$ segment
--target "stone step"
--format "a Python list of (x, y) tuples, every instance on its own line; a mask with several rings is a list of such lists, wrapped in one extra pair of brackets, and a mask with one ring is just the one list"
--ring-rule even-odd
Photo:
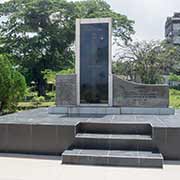
[(66, 150), (62, 155), (62, 163), (65, 164), (89, 165), (93, 165), (114, 166), (118, 166), (139, 167), (145, 167), (162, 168), (163, 166), (163, 156), (159, 153), (153, 153), (149, 151), (131, 151), (109, 150), (111, 151), (105, 150), (93, 150), (89, 149), (85, 150), (83, 149), (73, 149), (71, 150)]
[(152, 143), (152, 139), (151, 136), (147, 135), (138, 135), (116, 134), (98, 134), (82, 133), (78, 133), (77, 135), (76, 133), (75, 140), (73, 146), (74, 148), (91, 149), (103, 149), (120, 150), (118, 149), (125, 150), (154, 150)]
[(76, 127), (76, 132), (79, 133), (94, 133), (111, 134), (140, 134), (151, 135), (152, 133), (152, 128), (150, 124), (142, 123), (134, 123), (132, 122), (128, 123), (122, 122), (124, 123), (112, 123), (94, 122), (81, 122), (83, 123), (79, 123)]
[(48, 109), (48, 113), (51, 114), (66, 114), (71, 115), (75, 114), (82, 115), (86, 114), (91, 115), (97, 114), (104, 115), (118, 115), (122, 114), (127, 115), (174, 115), (175, 111), (173, 108), (168, 108), (164, 107), (160, 108), (155, 107), (151, 108), (145, 107), (146, 108), (140, 107), (106, 107), (92, 106), (94, 107), (86, 106), (70, 106), (66, 105), (68, 106), (59, 106), (49, 107)]

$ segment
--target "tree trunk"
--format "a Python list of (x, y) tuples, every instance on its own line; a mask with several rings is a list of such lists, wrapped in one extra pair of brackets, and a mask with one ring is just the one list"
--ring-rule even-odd
[(37, 83), (37, 86), (38, 96), (45, 96), (46, 94), (46, 82), (44, 80), (40, 79), (39, 79)]

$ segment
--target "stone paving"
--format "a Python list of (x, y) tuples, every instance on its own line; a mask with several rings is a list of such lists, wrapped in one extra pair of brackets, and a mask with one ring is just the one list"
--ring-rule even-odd
[(3, 123), (8, 124), (38, 124), (59, 125), (75, 125), (80, 122), (105, 122), (109, 123), (128, 122), (138, 122), (149, 123), (154, 127), (164, 127), (179, 128), (180, 126), (180, 110), (176, 110), (176, 111), (175, 115), (80, 115), (82, 116), (76, 115), (69, 116), (67, 115), (62, 115), (58, 114), (56, 115), (48, 114), (48, 109), (46, 108), (40, 108), (38, 109), (30, 110), (3, 116), (0, 117), (0, 123), (3, 124)]

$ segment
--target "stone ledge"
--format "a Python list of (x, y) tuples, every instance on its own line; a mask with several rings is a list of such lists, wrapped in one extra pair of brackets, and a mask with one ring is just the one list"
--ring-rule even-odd
[(173, 115), (175, 114), (175, 110), (172, 108), (145, 108), (127, 107), (84, 107), (66, 106), (62, 106), (60, 107), (49, 107), (48, 109), (48, 113), (51, 114), (95, 114), (114, 115), (125, 114), (134, 115)]

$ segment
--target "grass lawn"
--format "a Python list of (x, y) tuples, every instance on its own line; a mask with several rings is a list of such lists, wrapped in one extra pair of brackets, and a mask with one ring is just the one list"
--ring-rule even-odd
[(38, 105), (32, 102), (19, 102), (18, 105), (18, 110), (33, 109), (34, 108), (45, 107), (54, 106), (55, 104), (55, 102), (43, 102), (39, 104)]
[(170, 106), (176, 108), (176, 109), (180, 109), (180, 90), (170, 89)]

